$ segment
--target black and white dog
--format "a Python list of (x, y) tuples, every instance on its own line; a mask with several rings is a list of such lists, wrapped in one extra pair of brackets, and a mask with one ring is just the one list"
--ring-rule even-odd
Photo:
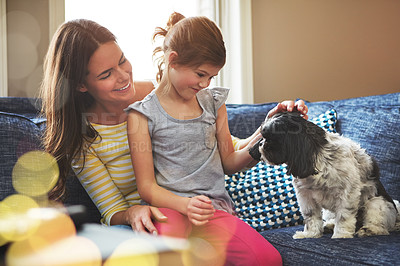
[(334, 133), (329, 133), (313, 123), (306, 120), (297, 113), (279, 113), (268, 119), (261, 126), (262, 139), (250, 150), (250, 154), (256, 159), (261, 159), (275, 165), (285, 163), (288, 167), (288, 173), (294, 176), (293, 183), (301, 212), (304, 218), (304, 231), (297, 231), (292, 238), (316, 238), (321, 237), (325, 229), (333, 230), (333, 238), (352, 238), (356, 233), (359, 237), (374, 235), (386, 235), (396, 227), (396, 219), (400, 220), (397, 210), (400, 210), (398, 201), (393, 201), (384, 188), (379, 178), (379, 169), (377, 163), (358, 144), (347, 138)]

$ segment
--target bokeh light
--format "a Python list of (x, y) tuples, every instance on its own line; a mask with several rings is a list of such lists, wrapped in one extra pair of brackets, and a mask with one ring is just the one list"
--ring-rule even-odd
[(48, 153), (41, 151), (33, 151), (26, 153), (19, 158), (13, 169), (12, 178), (13, 186), (18, 193), (34, 197), (46, 194), (54, 187), (57, 182), (59, 175), (59, 168), (56, 159)]
[(76, 229), (74, 224), (71, 218), (66, 214), (54, 208), (39, 208), (41, 209), (31, 210), (31, 216), (35, 217), (39, 217), (43, 220), (40, 225), (37, 229), (34, 235), (38, 238), (41, 238), (45, 245), (49, 245), (56, 242), (56, 241), (76, 235)]
[(27, 238), (31, 235), (36, 231), (40, 224), (40, 219), (38, 218), (29, 217), (28, 212), (33, 208), (38, 208), (37, 204), (34, 200), (29, 197), (22, 195), (10, 195), (0, 203), (0, 237), (8, 241), (19, 241)]
[(6, 256), (6, 262), (8, 266), (23, 266), (27, 265), (32, 266), (54, 266), (58, 265), (69, 266), (100, 266), (102, 262), (101, 254), (97, 246), (90, 240), (86, 238), (77, 236), (67, 237), (56, 242), (51, 245), (45, 244), (39, 236), (35, 236), (26, 241), (13, 243), (8, 250)]
[(128, 266), (133, 265), (150, 266), (154, 266), (159, 265), (159, 258), (158, 251), (150, 241), (145, 239), (139, 238), (134, 238), (123, 242), (117, 247), (109, 258), (105, 261), (104, 266)]
[(210, 243), (205, 240), (201, 238), (196, 237), (192, 237), (188, 239), (190, 243), (190, 249), (188, 253), (184, 253), (184, 257), (183, 255), (185, 265), (224, 265), (225, 259), (224, 255), (218, 252)]
[(12, 243), (6, 253), (6, 259), (7, 265), (20, 266), (18, 265), (91, 265), (95, 266), (100, 265), (102, 260), (100, 251), (96, 245), (90, 240), (86, 238), (77, 236), (75, 227), (71, 218), (66, 214), (55, 208), (36, 208), (29, 211), (29, 217), (36, 217), (41, 219), (41, 223), (30, 237), (23, 240)]

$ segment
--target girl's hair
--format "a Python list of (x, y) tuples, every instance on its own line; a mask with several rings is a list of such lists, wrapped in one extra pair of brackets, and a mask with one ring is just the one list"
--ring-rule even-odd
[(153, 36), (153, 41), (158, 37), (165, 37), (162, 46), (156, 47), (152, 55), (156, 57), (160, 53), (162, 54), (158, 58), (158, 68), (157, 81), (160, 82), (163, 80), (163, 75), (168, 75), (168, 65), (172, 62), (167, 62), (167, 57), (171, 51), (175, 51), (178, 55), (173, 63), (190, 67), (197, 67), (203, 64), (210, 64), (216, 66), (223, 67), (226, 59), (226, 51), (221, 31), (215, 23), (206, 17), (199, 16), (186, 18), (180, 13), (175, 12), (170, 15), (166, 28), (157, 27)]
[(45, 58), (44, 67), (44, 74), (40, 90), (40, 95), (42, 99), (42, 112), (47, 120), (43, 140), (45, 150), (56, 158), (60, 172), (58, 183), (49, 194), (49, 199), (60, 200), (64, 194), (66, 180), (71, 170), (71, 165), (73, 158), (81, 153), (86, 144), (94, 141), (98, 134), (86, 118), (84, 114), (94, 101), (93, 97), (88, 93), (83, 93), (78, 90), (85, 82), (88, 71), (88, 64), (91, 57), (98, 47), (107, 42), (116, 41), (115, 37), (109, 30), (93, 21), (82, 19), (67, 22), (60, 26), (54, 35)]

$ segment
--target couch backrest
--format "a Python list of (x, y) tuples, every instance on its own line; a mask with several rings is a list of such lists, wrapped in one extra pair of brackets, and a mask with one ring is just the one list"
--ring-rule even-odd
[[(0, 97), (0, 201), (16, 192), (12, 184), (12, 171), (19, 157), (27, 152), (37, 150), (42, 150), (41, 141), (41, 135), (45, 126), (45, 119), (39, 117), (40, 107), (40, 101), (33, 98), (7, 97)], [(65, 203), (67, 205), (74, 205), (79, 204), (83, 205), (87, 208), (89, 222), (100, 222), (100, 214), (88, 195), (83, 188), (77, 178), (71, 175), (67, 182), (67, 189)]]
[(41, 149), (40, 144), (40, 131), (38, 126), (29, 119), (21, 115), (3, 112), (0, 111), (0, 200), (1, 200), (10, 195), (15, 193), (11, 180), (13, 168), (19, 157), (27, 152)]
[[(400, 93), (388, 94), (346, 99), (333, 101), (311, 102), (305, 101), (309, 109), (309, 115), (310, 119), (316, 117), (333, 107), (337, 112), (338, 119), (337, 128), (338, 133), (343, 135), (357, 142), (372, 156), (377, 160), (380, 168), (381, 178), (382, 182), (390, 195), (395, 199), (400, 199)], [(263, 121), (268, 111), (276, 105), (276, 103), (265, 103), (267, 104), (249, 105), (227, 105), (229, 125), (231, 134), (243, 138), (248, 137)]]

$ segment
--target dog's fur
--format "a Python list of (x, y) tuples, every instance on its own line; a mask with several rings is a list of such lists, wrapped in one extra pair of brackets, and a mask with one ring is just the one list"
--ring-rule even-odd
[(293, 182), (301, 212), (304, 218), (304, 231), (297, 231), (293, 238), (320, 238), (325, 230), (333, 230), (332, 238), (352, 238), (356, 233), (359, 237), (374, 235), (388, 235), (390, 231), (395, 230), (396, 220), (400, 221), (397, 210), (400, 206), (397, 201), (393, 201), (380, 182), (378, 164), (358, 144), (349, 139), (334, 133), (329, 133), (313, 123), (306, 120), (297, 113), (279, 113), (265, 121), (261, 127), (262, 140), (250, 150), (250, 154), (256, 159), (260, 158), (272, 164), (279, 164), (286, 163), (288, 167), (288, 173), (294, 176)]

